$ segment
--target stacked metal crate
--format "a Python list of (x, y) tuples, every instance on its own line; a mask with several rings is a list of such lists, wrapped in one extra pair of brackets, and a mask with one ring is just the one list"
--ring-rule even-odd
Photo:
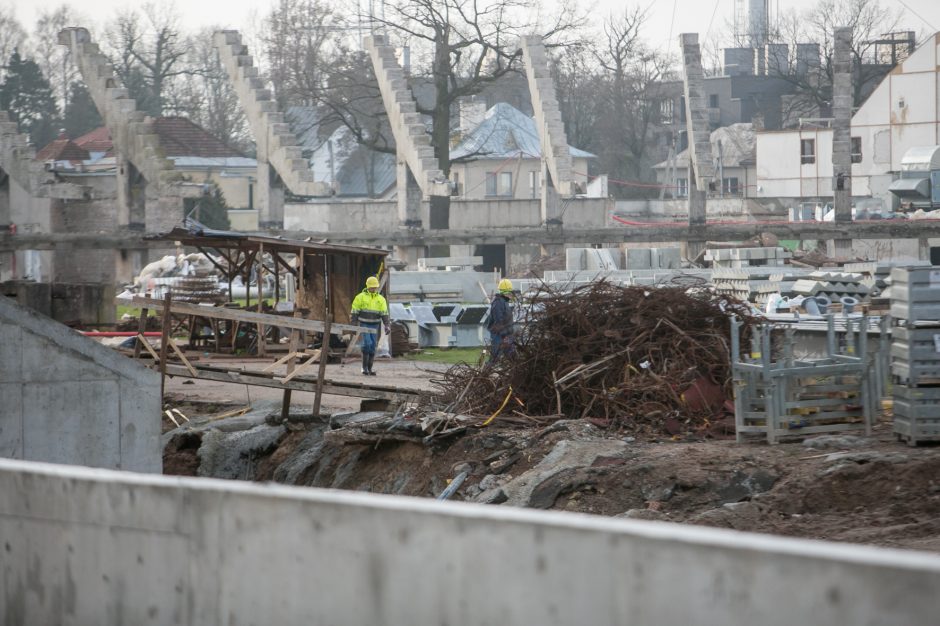
[(913, 268), (893, 268), (891, 272), (891, 314), (896, 324), (892, 331), (891, 370), (895, 380), (893, 390), (894, 432), (898, 438), (913, 446), (922, 441), (940, 441), (940, 267), (917, 267)]
[(794, 355), (793, 344), (794, 328), (783, 328), (782, 345), (772, 351), (771, 338), (775, 331), (774, 325), (764, 324), (751, 333), (749, 354), (742, 354), (741, 322), (732, 318), (731, 350), (737, 442), (742, 442), (749, 433), (765, 435), (769, 443), (776, 443), (782, 438), (848, 430), (861, 430), (869, 436), (876, 409), (876, 368), (871, 367), (868, 350), (868, 317), (846, 319), (845, 346), (840, 351), (833, 315), (827, 315), (826, 357), (817, 359), (797, 359)]

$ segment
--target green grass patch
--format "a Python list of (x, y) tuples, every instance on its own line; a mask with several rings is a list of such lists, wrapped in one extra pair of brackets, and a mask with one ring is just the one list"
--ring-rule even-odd
[(485, 349), (484, 347), (477, 347), (475, 348), (429, 348), (423, 349), (417, 352), (408, 354), (403, 357), (405, 360), (451, 364), (466, 363), (472, 365), (476, 365), (479, 361), (481, 355)]

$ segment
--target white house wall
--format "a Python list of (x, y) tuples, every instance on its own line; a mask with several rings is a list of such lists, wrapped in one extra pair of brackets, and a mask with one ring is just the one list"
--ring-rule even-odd
[[(910, 57), (888, 74), (852, 118), (852, 137), (861, 137), (862, 161), (852, 166), (853, 182), (853, 196), (873, 196), (885, 198), (887, 207), (891, 205), (891, 196), (887, 187), (900, 169), (901, 160), (907, 150), (913, 147), (940, 144), (940, 81), (937, 76), (940, 65), (940, 32), (914, 52)], [(795, 198), (800, 197), (831, 196), (832, 164), (831, 158), (832, 134), (830, 129), (805, 129), (792, 131), (757, 133), (757, 174), (761, 197)], [(816, 137), (816, 163), (811, 165), (800, 164), (800, 139)]]
[[(488, 199), (496, 199), (496, 196), (486, 196), (486, 173), (491, 172), (512, 172), (513, 190), (512, 198), (521, 199), (540, 198), (541, 188), (537, 187), (533, 197), (529, 183), (531, 172), (539, 173), (541, 168), (540, 160), (532, 158), (522, 158), (505, 161), (490, 159), (483, 159), (452, 165), (452, 172), (457, 174), (462, 188), (462, 197), (469, 200)], [(584, 158), (573, 158), (572, 163), (572, 179), (580, 185), (585, 186), (587, 182), (588, 160)]]

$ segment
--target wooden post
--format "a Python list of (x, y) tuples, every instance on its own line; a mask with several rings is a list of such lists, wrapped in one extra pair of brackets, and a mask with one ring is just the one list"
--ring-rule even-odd
[(142, 346), (140, 337), (146, 332), (147, 318), (149, 314), (149, 309), (143, 307), (140, 314), (138, 328), (138, 340), (135, 344), (133, 357), (137, 360), (140, 356)]
[(316, 392), (313, 409), (313, 418), (319, 417), (327, 359), (329, 358), (329, 349), (331, 334), (332, 315), (327, 314), (325, 321), (325, 327), (321, 344), (320, 359), (317, 378)]
[(160, 357), (161, 389), (161, 403), (163, 402), (165, 386), (166, 368), (166, 364), (168, 352), (168, 344), (170, 340), (171, 318), (171, 293), (169, 289), (165, 295), (164, 304), (163, 319), (161, 336)]
[[(283, 393), (281, 417), (286, 420), (289, 416), (292, 392), (290, 389), (285, 389)], [(302, 331), (298, 329), (291, 329), (291, 334), (288, 352), (290, 354), (297, 352), (300, 344), (300, 335)], [(288, 376), (294, 370), (295, 364), (295, 358), (288, 359), (286, 372)], [(301, 314), (299, 307), (298, 309), (295, 302), (295, 309), (293, 315), (297, 319)], [(321, 351), (321, 361), (322, 359), (322, 349)]]
[[(257, 280), (258, 286), (258, 300), (257, 309), (258, 313), (263, 313), (263, 285), (264, 269), (263, 260), (264, 248), (263, 243), (259, 243)], [(259, 322), (256, 327), (257, 337), (257, 352), (259, 357), (266, 357), (266, 341), (264, 335), (264, 326)]]

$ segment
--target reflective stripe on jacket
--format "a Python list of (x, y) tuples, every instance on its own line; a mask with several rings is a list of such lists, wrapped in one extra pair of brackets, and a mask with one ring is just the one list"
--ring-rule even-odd
[(379, 323), (383, 318), (388, 316), (388, 309), (386, 300), (382, 295), (377, 292), (373, 293), (366, 288), (356, 296), (352, 303), (351, 310), (351, 316), (358, 318), (359, 322), (370, 323)]

